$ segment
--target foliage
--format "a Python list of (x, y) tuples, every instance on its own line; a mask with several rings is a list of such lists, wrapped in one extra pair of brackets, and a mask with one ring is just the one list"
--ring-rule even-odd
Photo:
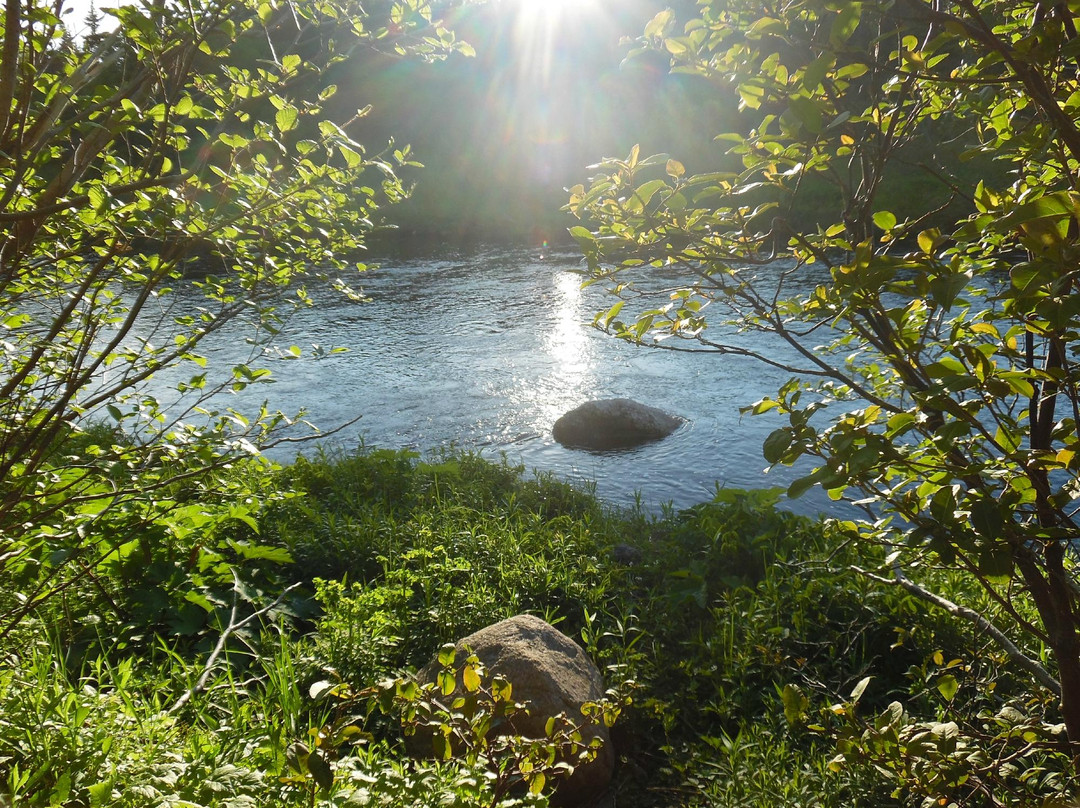
[(308, 731), (313, 747), (296, 741), (287, 752), (294, 782), (331, 791), (335, 783), (331, 764), (345, 744), (370, 740), (357, 724), (376, 707), (399, 716), (406, 740), (413, 739), (413, 749), (436, 760), (459, 762), (471, 770), (484, 772), (490, 795), (490, 808), (504, 803), (514, 790), (536, 797), (573, 772), (575, 767), (593, 761), (603, 741), (596, 736), (586, 742), (581, 729), (593, 724), (613, 725), (622, 707), (630, 703), (629, 697), (617, 702), (608, 700), (582, 705), (582, 717), (554, 716), (547, 721), (544, 738), (521, 737), (512, 730), (515, 715), (528, 715), (528, 705), (513, 701), (512, 683), (497, 675), (489, 676), (479, 659), (471, 654), (460, 664), (455, 664), (457, 653), (452, 643), (439, 650), (437, 661), (441, 667), (434, 682), (421, 684), (411, 677), (382, 680), (378, 685), (358, 691), (346, 682), (317, 681), (310, 689), (313, 700), (331, 700), (334, 712), (327, 724)]
[[(217, 806), (239, 808), (262, 804), (309, 806), (309, 791), (297, 788), (289, 776), (289, 747), (319, 711), (289, 676), (296, 664), (288, 645), (261, 660), (264, 673), (256, 688), (221, 674), (212, 689), (214, 698), (194, 701), (194, 715), (184, 724), (162, 710), (166, 690), (176, 684), (171, 675), (182, 663), (173, 657), (170, 664), (132, 657), (113, 667), (99, 659), (72, 682), (52, 648), (40, 647), (28, 665), (6, 666), (0, 674), (0, 773), (0, 804), (7, 806), (100, 805), (136, 808), (149, 805)], [(337, 783), (323, 805), (404, 805), (424, 808), (430, 799), (461, 808), (488, 808), (491, 794), (483, 774), (457, 765), (406, 766), (382, 743), (374, 743), (335, 763)]]
[[(202, 527), (178, 514), (175, 487), (214, 492), (229, 464), (275, 442), (292, 418), (266, 411), (241, 414), (215, 395), (269, 379), (262, 357), (289, 309), (310, 303), (300, 281), (318, 266), (320, 275), (349, 294), (344, 254), (358, 247), (376, 206), (404, 194), (393, 167), (412, 162), (407, 148), (372, 155), (348, 133), (357, 119), (332, 121), (323, 110), (336, 89), (321, 79), (324, 70), (365, 46), (435, 58), (461, 45), (435, 22), (426, 3), (404, 0), (388, 5), (385, 20), (369, 17), (355, 2), (167, 2), (110, 9), (117, 29), (77, 47), (63, 32), (57, 3), (6, 3), (0, 77), (0, 403), (0, 532), (5, 538), (0, 637), (44, 604), (98, 577), (101, 564), (153, 528), (178, 536)], [(251, 361), (228, 369), (207, 368), (206, 340), (234, 319), (250, 324)], [(71, 438), (104, 418), (117, 428), (90, 441)]]
[[(399, 552), (362, 549), (380, 555), (364, 579), (325, 580), (314, 585), (321, 612), (312, 624), (290, 619), (283, 600), (272, 613), (273, 579), (306, 578), (306, 570), (265, 556), (232, 563), (248, 581), (265, 580), (269, 591), (234, 611), (228, 604), (208, 613), (207, 626), (195, 636), (174, 635), (155, 613), (142, 613), (147, 625), (98, 624), (95, 644), (74, 643), (61, 624), (55, 634), (32, 620), (10, 636), (0, 686), (0, 790), (12, 805), (48, 806), (66, 792), (71, 803), (209, 805), (487, 805), (540, 754), (546, 793), (555, 774), (548, 741), (476, 736), (491, 718), (499, 695), (484, 676), (472, 704), (463, 673), (451, 700), (441, 694), (448, 677), (425, 692), (407, 672), (436, 658), (444, 644), (482, 625), (523, 610), (541, 614), (576, 639), (615, 685), (634, 679), (633, 705), (625, 704), (612, 732), (619, 763), (614, 793), (620, 805), (915, 805), (929, 792), (900, 770), (891, 781), (881, 775), (930, 756), (898, 758), (874, 736), (876, 716), (906, 704), (898, 733), (912, 735), (952, 721), (964, 742), (982, 750), (1008, 750), (998, 763), (1012, 767), (1002, 779), (1032, 803), (1068, 789), (1068, 763), (1044, 742), (1052, 731), (1052, 705), (1023, 687), (1007, 657), (988, 653), (985, 638), (957, 628), (947, 617), (930, 615), (904, 590), (865, 577), (849, 580), (850, 564), (872, 565), (876, 561), (854, 542), (838, 542), (819, 524), (775, 509), (775, 493), (721, 491), (715, 500), (684, 511), (616, 513), (550, 479), (522, 480), (514, 468), (470, 455), (444, 455), (430, 461), (384, 452), (332, 458), (327, 455), (276, 472), (254, 466), (244, 475), (245, 488), (266, 492), (290, 487), (294, 495), (255, 513), (259, 545), (296, 552), (308, 541), (317, 544), (321, 517), (332, 511), (364, 529), (384, 525), (372, 538), (359, 529), (348, 540), (362, 548), (397, 535)], [(407, 761), (399, 713), (418, 734), (431, 729), (471, 750), (460, 759)], [(121, 567), (107, 567), (99, 578), (120, 593), (133, 584)], [(972, 594), (963, 590), (964, 579), (938, 572), (937, 587), (952, 597)], [(514, 794), (499, 804), (543, 803), (547, 797)], [(862, 678), (873, 676), (856, 701), (848, 695)], [(834, 736), (847, 741), (842, 760), (833, 746)], [(255, 538), (246, 524), (229, 539)], [(366, 494), (338, 496), (367, 482)], [(984, 770), (968, 765), (968, 782)], [(432, 468), (441, 467), (436, 495)], [(455, 660), (455, 669), (469, 666), (468, 658)]]
[[(673, 12), (659, 13), (638, 43), (668, 53), (674, 71), (702, 75), (740, 95), (744, 129), (720, 135), (742, 163), (738, 170), (690, 175), (677, 158), (633, 152), (625, 159), (605, 161), (590, 185), (572, 189), (570, 209), (596, 226), (574, 228), (595, 281), (623, 296), (596, 323), (629, 341), (773, 360), (757, 340), (762, 334), (784, 341), (802, 356), (792, 381), (748, 411), (778, 411), (788, 420), (764, 442), (764, 458), (775, 465), (812, 457), (818, 467), (789, 488), (792, 497), (817, 484), (833, 497), (858, 499), (870, 518), (841, 525), (852, 538), (894, 547), (883, 571), (910, 592), (969, 619), (994, 636), (1043, 688), (1060, 693), (1060, 710), (1072, 744), (1080, 738), (1080, 612), (1072, 545), (1077, 531), (1071, 504), (1077, 495), (1078, 396), (1076, 274), (1080, 129), (1076, 112), (1075, 13), (1064, 5), (994, 0), (769, 4), (701, 0), (698, 17), (678, 30)], [(878, 194), (885, 180), (915, 170), (935, 178), (963, 207), (942, 230), (922, 224), (932, 209), (904, 219), (881, 206)], [(921, 582), (934, 564), (967, 572), (998, 607), (996, 621), (933, 594)], [(839, 202), (818, 230), (797, 231), (786, 216), (806, 180), (832, 182)], [(939, 162), (938, 144), (963, 144), (969, 154), (998, 161), (993, 180), (965, 183), (949, 164)], [(1041, 647), (1049, 648), (1052, 671), (1040, 662)]]
[(439, 457), (427, 463), (408, 453), (373, 451), (350, 456), (301, 459), (283, 474), (283, 484), (296, 494), (268, 511), (262, 522), (263, 535), (280, 541), (297, 561), (293, 571), (309, 581), (318, 575), (314, 591), (323, 611), (316, 643), (330, 667), (357, 684), (371, 684), (399, 667), (423, 665), (443, 644), (517, 613), (531, 612), (568, 621), (563, 630), (573, 633), (585, 610), (595, 610), (612, 584), (602, 558), (618, 524), (595, 499), (549, 478), (521, 481), (520, 469), (467, 454)]
[[(996, 711), (981, 710), (977, 727), (963, 727), (951, 720), (917, 720), (895, 701), (869, 721), (858, 718), (859, 702), (871, 681), (868, 677), (857, 684), (849, 698), (822, 711), (823, 720), (836, 736), (838, 753), (827, 765), (836, 772), (849, 765), (871, 763), (894, 787), (892, 796), (919, 800), (923, 806), (980, 804), (1025, 806), (1066, 804), (1076, 796), (1068, 774), (1072, 764), (1061, 742), (1064, 724), (1050, 725), (1030, 712), (1026, 714), (1014, 704), (1006, 704)], [(956, 679), (949, 674), (940, 679), (938, 689), (948, 701), (956, 697)]]

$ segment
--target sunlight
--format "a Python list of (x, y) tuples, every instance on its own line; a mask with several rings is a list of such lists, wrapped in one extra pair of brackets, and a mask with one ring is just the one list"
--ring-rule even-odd
[(589, 314), (581, 287), (580, 275), (568, 272), (561, 272), (556, 276), (553, 293), (557, 302), (554, 308), (555, 314), (550, 331), (544, 338), (544, 347), (552, 361), (554, 372), (560, 387), (569, 393), (575, 393), (591, 381), (594, 359), (589, 340), (589, 331), (586, 324)]
[(573, 158), (573, 144), (578, 136), (584, 115), (578, 100), (587, 91), (581, 82), (591, 53), (582, 46), (582, 33), (603, 28), (607, 13), (604, 0), (501, 0), (498, 14), (492, 17), (497, 69), (488, 72), (486, 108), (492, 111), (498, 137), (508, 143), (520, 144), (521, 151), (504, 151), (502, 158), (514, 174), (525, 177), (538, 188), (561, 187)]
[(523, 9), (524, 13), (537, 19), (545, 17), (556, 16), (562, 13), (569, 8), (581, 5), (580, 0), (516, 0), (517, 4)]
[(601, 11), (600, 0), (503, 0), (511, 4), (514, 11), (513, 39), (519, 53), (519, 63), (522, 75), (547, 82), (559, 67), (569, 67), (566, 62), (570, 50), (565, 47), (566, 32), (574, 23), (585, 24), (588, 18)]

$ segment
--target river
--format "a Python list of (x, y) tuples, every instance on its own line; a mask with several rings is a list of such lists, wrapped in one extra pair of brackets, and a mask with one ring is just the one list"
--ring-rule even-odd
[[(767, 471), (760, 452), (763, 439), (782, 422), (776, 415), (740, 416), (739, 408), (776, 391), (788, 374), (747, 359), (653, 350), (628, 345), (591, 328), (593, 313), (613, 302), (600, 288), (581, 289), (580, 257), (572, 251), (531, 248), (484, 247), (432, 255), (389, 257), (359, 279), (369, 302), (355, 303), (328, 292), (315, 292), (319, 304), (293, 316), (277, 339), (278, 345), (345, 347), (346, 353), (274, 363), (275, 383), (251, 386), (226, 404), (250, 412), (265, 398), (271, 408), (289, 413), (304, 407), (310, 422), (329, 430), (360, 416), (358, 422), (327, 440), (340, 447), (406, 448), (426, 452), (446, 447), (473, 450), (579, 483), (594, 482), (598, 496), (618, 506), (641, 502), (652, 511), (669, 502), (678, 509), (711, 498), (718, 488), (786, 487), (801, 472), (780, 468)], [(591, 398), (628, 397), (684, 417), (688, 423), (667, 439), (629, 451), (592, 453), (564, 448), (551, 437), (552, 424), (561, 414)], [(204, 346), (212, 367), (244, 360), (247, 350), (239, 327)], [(798, 512), (814, 513), (836, 507), (818, 491), (785, 505)], [(779, 343), (761, 346), (780, 359), (788, 349)], [(294, 448), (275, 450), (279, 459), (288, 459)]]

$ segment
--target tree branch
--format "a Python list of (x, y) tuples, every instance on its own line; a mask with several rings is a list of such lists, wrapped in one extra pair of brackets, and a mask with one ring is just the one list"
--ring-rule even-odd
[(238, 631), (256, 619), (269, 612), (281, 602), (289, 592), (300, 586), (297, 582), (285, 588), (273, 602), (258, 610), (242, 620), (237, 621), (239, 580), (233, 570), (235, 583), (233, 600), (229, 624), (221, 634), (217, 643), (203, 667), (202, 673), (194, 684), (186, 691), (171, 705), (165, 714), (170, 715), (178, 711), (193, 697), (204, 690), (218, 659), (224, 651), (229, 638)]
[(20, 40), (21, 18), (20, 0), (6, 0), (5, 8), (3, 44), (2, 56), (0, 56), (0, 142), (2, 142), (10, 124), (11, 110), (16, 85), (18, 62), (18, 49)]
[(947, 599), (920, 586), (907, 577), (899, 565), (894, 563), (893, 568), (894, 579), (890, 579), (853, 566), (853, 570), (880, 583), (899, 586), (911, 594), (973, 624), (978, 628), (991, 636), (1005, 651), (1013, 662), (1034, 676), (1039, 683), (1059, 697), (1061, 693), (1060, 683), (1037, 661), (1026, 655), (1002, 632), (985, 617), (971, 609), (952, 602)]

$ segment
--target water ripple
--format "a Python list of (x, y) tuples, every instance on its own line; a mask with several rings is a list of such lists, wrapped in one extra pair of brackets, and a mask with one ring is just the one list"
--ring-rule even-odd
[[(475, 449), (576, 481), (596, 481), (598, 494), (617, 504), (632, 504), (637, 495), (654, 507), (669, 501), (681, 508), (710, 497), (717, 487), (785, 486), (800, 473), (784, 468), (766, 474), (760, 448), (765, 436), (780, 423), (775, 417), (741, 418), (738, 408), (777, 390), (787, 374), (746, 360), (635, 349), (590, 328), (593, 312), (608, 305), (598, 289), (581, 290), (577, 255), (544, 256), (521, 250), (489, 249), (474, 255), (445, 260), (384, 261), (380, 270), (363, 275), (364, 291), (373, 301), (359, 305), (318, 293), (318, 305), (295, 316), (280, 337), (280, 344), (346, 346), (350, 352), (320, 360), (293, 360), (277, 368), (278, 383), (247, 390), (229, 404), (255, 408), (265, 397), (271, 407), (288, 413), (304, 407), (314, 423), (330, 429), (361, 414), (361, 421), (335, 438), (347, 444), (428, 450), (451, 445)], [(629, 397), (685, 417), (689, 423), (666, 440), (620, 453), (590, 454), (563, 448), (550, 437), (557, 416), (590, 398)], [(239, 334), (224, 334), (210, 349), (210, 359), (221, 367), (239, 357)], [(814, 512), (832, 507), (826, 498), (810, 496), (793, 504), (795, 511)], [(783, 357), (786, 346), (754, 343), (754, 347)]]

